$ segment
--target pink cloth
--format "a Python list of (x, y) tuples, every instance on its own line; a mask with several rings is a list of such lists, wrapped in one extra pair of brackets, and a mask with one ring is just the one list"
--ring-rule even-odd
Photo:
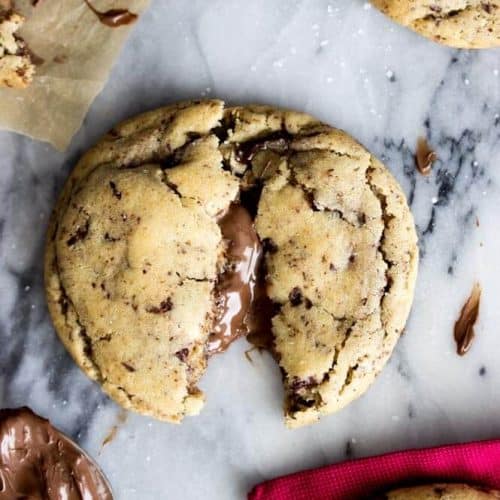
[(374, 457), (345, 462), (312, 470), (300, 472), (265, 482), (255, 487), (248, 495), (248, 500), (350, 500), (365, 499), (371, 495), (406, 484), (437, 482), (462, 482), (500, 489), (500, 440), (494, 440), (446, 446), (427, 449), (403, 451)]

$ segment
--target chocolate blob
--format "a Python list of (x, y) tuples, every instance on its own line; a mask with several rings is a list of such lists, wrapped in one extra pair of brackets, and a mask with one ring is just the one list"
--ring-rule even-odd
[(430, 175), (433, 163), (437, 160), (437, 155), (430, 147), (426, 139), (420, 136), (417, 143), (417, 148), (415, 157), (417, 169), (419, 173), (425, 176)]
[(89, 0), (84, 0), (86, 4), (89, 8), (98, 18), (101, 23), (112, 28), (130, 24), (134, 23), (138, 18), (137, 14), (133, 13), (126, 9), (111, 9), (103, 12), (99, 11), (93, 6)]
[(112, 492), (102, 473), (89, 456), (67, 437), (54, 428), (48, 421), (34, 414), (29, 408), (25, 408), (0, 410), (0, 499), (59, 500), (113, 500)]

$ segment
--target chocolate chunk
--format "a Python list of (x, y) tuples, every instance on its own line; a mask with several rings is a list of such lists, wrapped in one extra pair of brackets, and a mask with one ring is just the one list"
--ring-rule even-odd
[(89, 220), (86, 220), (85, 224), (82, 226), (78, 226), (75, 232), (70, 237), (67, 241), (67, 246), (71, 246), (75, 245), (78, 241), (85, 239), (88, 234), (89, 228)]
[(479, 312), (481, 293), (481, 287), (477, 282), (473, 288), (471, 294), (462, 308), (460, 315), (455, 324), (454, 331), (454, 336), (457, 346), (457, 353), (461, 356), (465, 355), (470, 348), (475, 336), (474, 328)]
[(189, 350), (188, 348), (184, 348), (175, 353), (175, 356), (182, 362), (186, 362), (186, 360), (189, 354)]
[(491, 14), (493, 11), (493, 6), (491, 3), (487, 2), (483, 2), (482, 4), (481, 2), (481, 8), (482, 6), (483, 10), (489, 14)]
[(262, 244), (264, 251), (264, 252), (268, 253), (272, 255), (276, 253), (278, 251), (278, 247), (274, 241), (270, 238), (266, 238), (262, 240)]
[(116, 182), (110, 181), (109, 184), (113, 194), (118, 200), (121, 200), (122, 196), (122, 195), (121, 191), (119, 191), (115, 183)]
[(301, 291), (299, 287), (295, 287), (290, 291), (289, 296), (289, 300), (292, 306), (297, 307), (295, 306), (299, 306), (302, 302), (303, 298)]
[(152, 306), (146, 309), (147, 312), (154, 314), (163, 314), (172, 310), (173, 306), (172, 300), (169, 296), (168, 298), (162, 301), (159, 306)]
[(130, 372), (135, 372), (136, 370), (133, 366), (125, 362), (120, 363)]

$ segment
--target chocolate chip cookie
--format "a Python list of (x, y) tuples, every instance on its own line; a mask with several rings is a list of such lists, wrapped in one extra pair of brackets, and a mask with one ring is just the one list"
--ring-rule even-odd
[(434, 41), (457, 48), (487, 48), (500, 46), (500, 2), (496, 0), (371, 0), (373, 5), (401, 24)]
[(24, 17), (10, 9), (5, 9), (0, 4), (0, 87), (23, 88), (27, 87), (31, 82), (35, 71), (35, 67), (31, 60), (31, 56), (24, 42), (15, 32), (24, 24)]
[(387, 361), (405, 325), (412, 301), (418, 259), (417, 240), (412, 217), (400, 187), (384, 166), (344, 132), (321, 123), (308, 115), (261, 106), (228, 107), (216, 100), (181, 103), (146, 113), (119, 125), (81, 159), (67, 181), (49, 226), (46, 256), (46, 284), (49, 307), (58, 334), (80, 367), (124, 407), (174, 423), (201, 410), (204, 396), (196, 386), (210, 356), (225, 349), (237, 337), (247, 335), (250, 340), (269, 349), (281, 367), (286, 395), (285, 412), (287, 425), (293, 427), (316, 421), (320, 415), (337, 411), (365, 391)]
[(500, 498), (500, 492), (482, 488), (474, 487), (463, 484), (438, 484), (432, 485), (399, 489), (381, 496), (380, 499), (393, 500), (432, 500), (436, 499), (445, 500), (488, 500)]

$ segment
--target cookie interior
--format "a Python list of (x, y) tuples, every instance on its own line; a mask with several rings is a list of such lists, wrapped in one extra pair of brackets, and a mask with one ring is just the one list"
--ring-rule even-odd
[[(306, 115), (260, 106), (226, 108), (220, 100), (178, 104), (147, 113), (116, 127), (80, 161), (68, 180), (52, 219), (46, 255), (46, 277), (49, 306), (58, 334), (81, 367), (102, 385), (106, 392), (125, 407), (169, 421), (179, 422), (185, 415), (199, 413), (204, 397), (196, 386), (210, 354), (226, 347), (235, 336), (248, 334), (248, 339), (270, 350), (283, 371), (286, 424), (292, 427), (316, 421), (320, 415), (338, 410), (365, 391), (385, 363), (403, 329), (411, 303), (418, 259), (414, 224), (401, 189), (384, 167), (352, 138)], [(256, 232), (254, 274), (250, 293), (252, 306), (237, 319), (233, 334), (214, 338), (215, 327), (221, 323), (221, 293), (234, 269), (234, 243), (225, 239), (222, 219), (236, 209), (245, 211), (246, 227)]]

